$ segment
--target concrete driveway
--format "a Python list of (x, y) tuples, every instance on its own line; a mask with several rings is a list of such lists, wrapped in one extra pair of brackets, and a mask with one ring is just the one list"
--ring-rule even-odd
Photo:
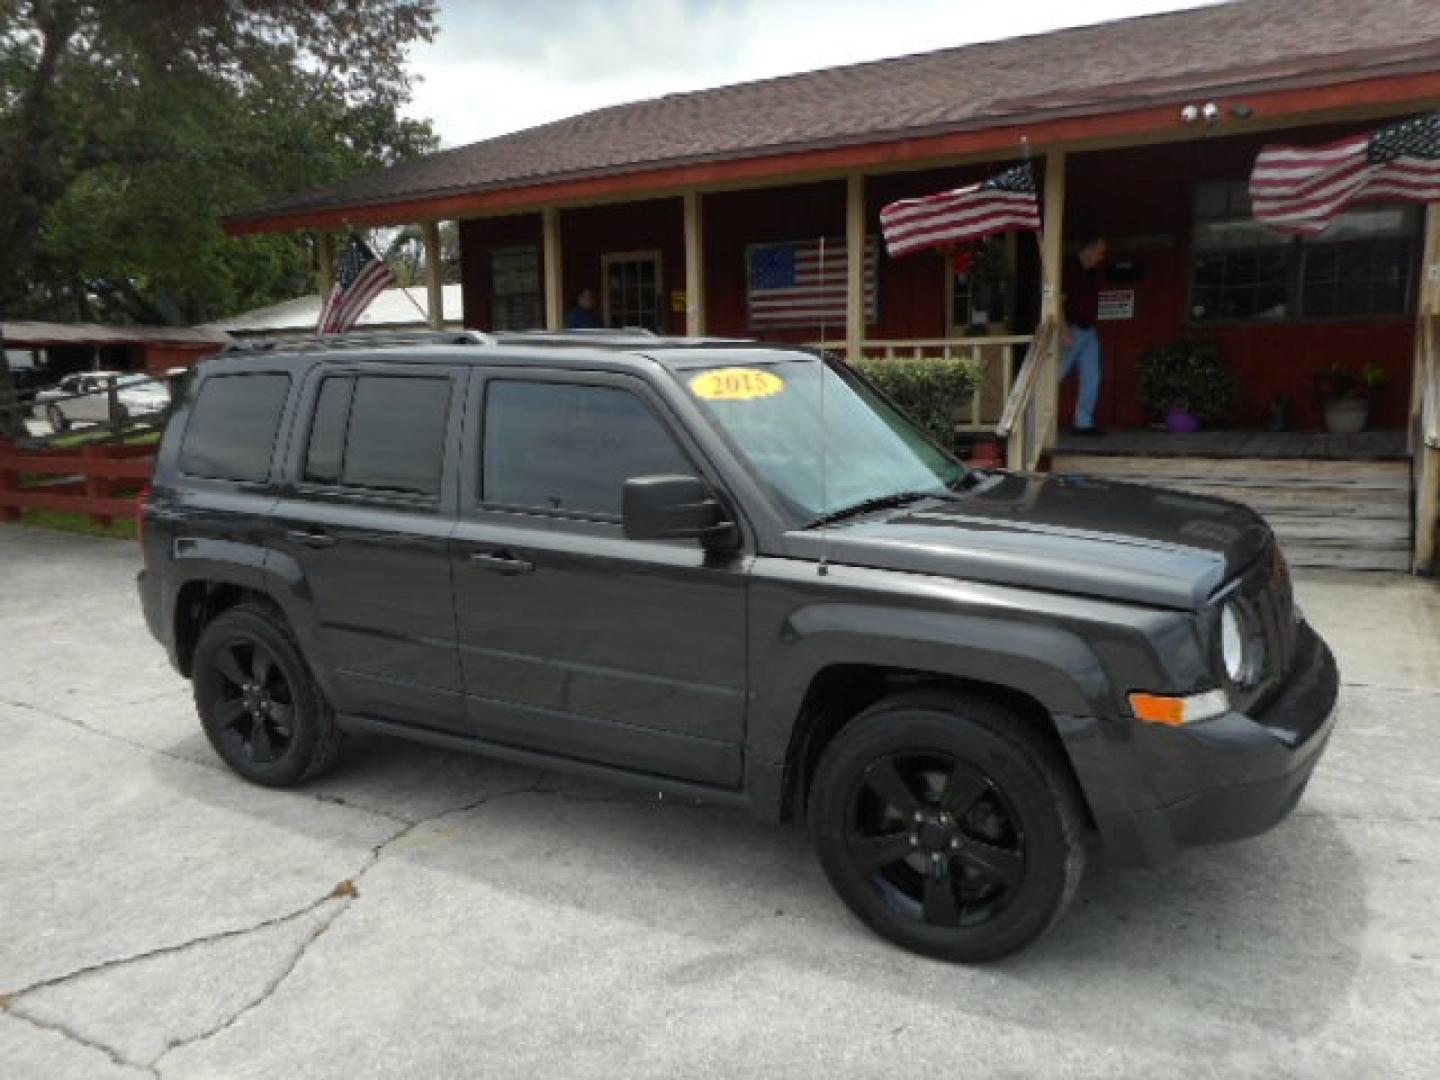
[(1303, 576), (1299, 592), (1313, 619), (1337, 645), (1347, 677), (1342, 722), (1307, 796), (1290, 822), (1258, 840), (1191, 853), (1161, 872), (1094, 866), (1067, 920), (1027, 952), (1003, 964), (967, 969), (914, 958), (868, 935), (832, 896), (799, 829), (763, 829), (740, 815), (384, 740), (353, 742), (335, 774), (302, 792), (274, 793), (246, 785), (221, 768), (198, 730), (187, 690), (143, 628), (133, 593), (134, 546), (0, 525), (0, 1078), (130, 1077), (677, 1077), (734, 1076), (1435, 1077), (1440, 1071), (1440, 594), (1434, 585), (1394, 576)]

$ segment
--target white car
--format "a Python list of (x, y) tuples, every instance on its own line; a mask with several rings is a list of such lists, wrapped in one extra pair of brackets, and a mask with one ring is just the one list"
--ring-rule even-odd
[(35, 414), (48, 420), (55, 431), (66, 431), (73, 423), (106, 422), (111, 421), (109, 391), (112, 380), (117, 387), (117, 402), (122, 419), (160, 412), (170, 403), (169, 391), (164, 383), (144, 374), (99, 371), (77, 373), (66, 376), (54, 387), (36, 393), (33, 409)]

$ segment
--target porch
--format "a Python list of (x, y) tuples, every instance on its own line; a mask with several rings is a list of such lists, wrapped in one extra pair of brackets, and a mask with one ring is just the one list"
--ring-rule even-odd
[(1055, 472), (1154, 485), (1191, 494), (1220, 497), (1248, 505), (1267, 519), (1293, 567), (1404, 571), (1411, 569), (1414, 536), (1411, 516), (1412, 464), (1405, 431), (1391, 430), (1339, 435), (1317, 432), (1206, 431), (1182, 434), (1159, 431), (1111, 431), (1100, 437), (1060, 436), (1050, 463)]
[[(333, 228), (417, 220), (424, 224), (432, 325), (440, 324), (439, 216), (459, 221), (464, 325), (484, 330), (561, 329), (576, 295), (590, 290), (601, 326), (647, 328), (659, 334), (748, 338), (823, 346), (853, 361), (929, 357), (963, 360), (974, 368), (977, 391), (954, 421), (961, 438), (1001, 440), (1011, 468), (1063, 467), (1075, 458), (1299, 463), (1320, 476), (1340, 476), (1360, 462), (1407, 470), (1404, 514), (1388, 508), (1385, 519), (1421, 522), (1403, 543), (1416, 567), (1433, 563), (1440, 426), (1434, 336), (1416, 333), (1424, 312), (1440, 310), (1440, 217), (1412, 203), (1355, 208), (1325, 235), (1301, 240), (1269, 233), (1254, 222), (1245, 188), (1249, 168), (1267, 142), (1315, 145), (1368, 130), (1440, 103), (1440, 73), (1356, 81), (1353, 70), (1340, 82), (1299, 89), (1238, 84), (1223, 94), (1209, 83), (1189, 103), (1137, 101), (1114, 113), (1007, 118), (1002, 126), (780, 152), (762, 147), (712, 159), (594, 167), (571, 175), (497, 171), (490, 154), (529, 152), (503, 138), (475, 149), (473, 191), (440, 184), (423, 193), (408, 179), (383, 202), (336, 192), (328, 203), (299, 203), (229, 225), (236, 232), (300, 226), (316, 228), (325, 288), (333, 260)], [(989, 241), (978, 264), (963, 268), (933, 253), (887, 258), (879, 246), (879, 211), (890, 202), (977, 183), (1024, 159), (1035, 172), (1044, 229)], [(1072, 412), (1073, 386), (1059, 387), (1065, 264), (1082, 232), (1108, 236), (1111, 248), (1098, 327), (1105, 372), (1095, 421), (1115, 434), (1072, 448), (1060, 435)], [(1141, 362), (1152, 347), (1197, 338), (1217, 347), (1240, 392), (1212, 431), (1190, 439), (1148, 431), (1165, 408), (1141, 394)], [(1316, 380), (1336, 364), (1375, 372), (1368, 432), (1354, 439), (1328, 437)], [(579, 125), (554, 131), (571, 149), (598, 135)], [(1280, 438), (1262, 438), (1271, 415), (1282, 415)]]

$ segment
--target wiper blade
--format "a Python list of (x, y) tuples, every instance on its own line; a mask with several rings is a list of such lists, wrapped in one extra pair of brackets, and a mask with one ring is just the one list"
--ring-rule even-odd
[(930, 491), (926, 492), (906, 491), (867, 499), (822, 515), (809, 522), (804, 528), (810, 529), (865, 513), (903, 505), (928, 498), (944, 500), (955, 498), (953, 494)]

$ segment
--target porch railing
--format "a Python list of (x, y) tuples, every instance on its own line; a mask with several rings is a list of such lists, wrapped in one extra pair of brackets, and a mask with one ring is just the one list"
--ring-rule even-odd
[(1058, 324), (1051, 318), (1041, 323), (1029, 345), (1024, 361), (1007, 397), (995, 434), (1007, 441), (1007, 466), (1017, 470), (1034, 470), (1039, 466), (1057, 409), (1058, 366), (1060, 354)]
[[(1012, 391), (1020, 351), (1030, 345), (1032, 338), (1027, 335), (999, 335), (995, 336), (913, 339), (866, 339), (860, 346), (861, 358), (868, 361), (888, 361), (908, 359), (966, 360), (976, 371), (976, 388), (963, 415), (956, 423), (956, 432), (990, 432), (999, 420)], [(848, 341), (832, 341), (823, 342), (824, 349), (843, 355), (848, 353)], [(822, 347), (820, 342), (810, 342), (811, 347)]]
[(1413, 568), (1416, 573), (1429, 573), (1437, 570), (1437, 535), (1440, 531), (1440, 312), (1422, 312), (1417, 324), (1417, 329), (1411, 424), (1411, 446), (1415, 492)]

